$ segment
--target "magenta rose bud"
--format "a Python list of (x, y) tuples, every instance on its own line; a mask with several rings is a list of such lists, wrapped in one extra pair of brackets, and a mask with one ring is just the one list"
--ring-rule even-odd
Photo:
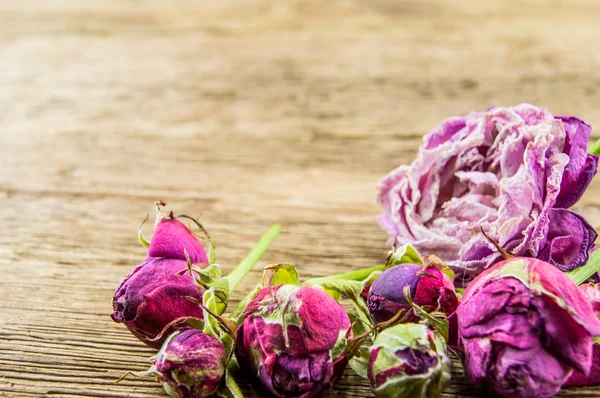
[(172, 330), (171, 328), (163, 334), (163, 338), (153, 341), (169, 323), (180, 317), (203, 317), (203, 310), (185, 297), (191, 297), (202, 302), (202, 292), (188, 272), (183, 272), (188, 269), (184, 249), (190, 255), (192, 262), (204, 264), (209, 263), (206, 254), (199, 242), (187, 227), (178, 220), (170, 218), (161, 218), (158, 223), (148, 251), (149, 257), (137, 266), (121, 283), (117, 289), (113, 298), (113, 312), (111, 316), (115, 322), (123, 323), (138, 339), (151, 347), (158, 349)]
[(253, 373), (271, 393), (278, 397), (287, 397), (291, 396), (306, 398), (315, 396), (330, 386), (341, 377), (348, 360), (345, 353), (348, 340), (352, 336), (350, 320), (343, 307), (319, 288), (306, 286), (300, 287), (293, 285), (281, 285), (262, 289), (246, 308), (244, 314), (244, 322), (239, 327), (237, 333), (236, 355), (241, 367), (250, 369)]
[(391, 239), (401, 245), (409, 244), (421, 252), (434, 252), (456, 272), (458, 280), (470, 280), (501, 259), (498, 251), (490, 241), (480, 233), (482, 228), (511, 255), (542, 259), (564, 271), (572, 270), (586, 263), (597, 234), (593, 227), (581, 216), (569, 209), (582, 196), (596, 172), (598, 157), (587, 153), (591, 127), (574, 116), (554, 116), (546, 110), (529, 104), (522, 104), (511, 108), (500, 107), (447, 119), (425, 136), (416, 158), (412, 164), (401, 166), (386, 176), (378, 185), (377, 200), (385, 212), (380, 217), (380, 224), (389, 232)]
[(514, 258), (500, 262), (477, 277), (466, 289), (457, 312), (459, 343), (463, 351), (465, 369), (472, 382), (505, 397), (549, 397), (557, 394), (562, 386), (575, 370), (588, 375), (592, 365), (593, 337), (600, 335), (600, 322), (596, 317), (590, 304), (572, 280), (554, 266), (543, 261), (531, 258)]
[(155, 371), (159, 374), (157, 378), (163, 385), (168, 394), (173, 397), (186, 398), (199, 398), (212, 396), (215, 392), (224, 378), (228, 357), (222, 344), (218, 339), (199, 330), (189, 329), (182, 332), (173, 334), (168, 338), (163, 347), (159, 352), (154, 363)]
[(204, 264), (208, 265), (209, 261), (206, 252), (189, 228), (177, 219), (169, 217), (163, 217), (158, 220), (148, 251), (148, 257), (159, 257), (186, 261), (185, 252), (186, 250), (193, 264)]
[[(450, 278), (440, 270), (430, 267), (426, 268), (415, 264), (402, 264), (392, 267), (381, 273), (373, 283), (368, 295), (367, 304), (371, 317), (375, 323), (387, 321), (403, 309), (412, 312), (412, 307), (407, 301), (403, 292), (404, 286), (410, 286), (410, 294), (413, 302), (428, 311), (438, 310), (448, 315), (452, 314), (456, 309), (459, 303), (456, 295), (454, 286)], [(418, 320), (417, 316), (412, 313), (405, 321), (414, 322)]]

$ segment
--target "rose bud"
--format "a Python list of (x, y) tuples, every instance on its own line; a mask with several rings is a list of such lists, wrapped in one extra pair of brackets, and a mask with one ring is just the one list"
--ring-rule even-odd
[[(588, 376), (585, 375), (575, 370), (571, 376), (564, 385), (564, 387), (581, 386), (585, 386), (600, 383), (600, 344), (594, 344), (593, 347), (592, 364), (592, 368)], [(600, 287), (598, 284), (588, 283), (589, 284), (580, 285), (579, 288), (587, 299), (591, 304), (596, 316), (600, 318)]]
[(403, 397), (410, 398), (425, 397), (430, 398), (439, 397), (444, 386), (450, 379), (450, 361), (445, 352), (445, 345), (444, 340), (436, 335), (424, 325), (420, 324), (409, 323), (401, 324), (385, 329), (378, 335), (370, 349), (370, 353), (368, 369), (368, 377), (370, 381), (372, 390), (376, 397), (398, 398)]
[(228, 356), (220, 340), (199, 330), (189, 329), (184, 331), (171, 334), (157, 355), (152, 369), (157, 375), (157, 380), (163, 383), (165, 390), (171, 397), (190, 398), (208, 397), (214, 394), (225, 376), (226, 367)]
[(151, 347), (159, 349), (166, 338), (174, 329), (166, 331), (162, 334), (163, 338), (155, 339), (168, 324), (181, 317), (190, 317), (203, 318), (203, 312), (201, 308), (186, 297), (191, 297), (201, 302), (203, 290), (197, 286), (190, 273), (179, 273), (187, 268), (187, 264), (185, 260), (163, 258), (148, 258), (134, 269), (121, 283), (117, 289), (113, 299), (113, 309), (112, 320), (122, 323), (141, 341)]
[(548, 397), (557, 393), (574, 370), (588, 375), (592, 365), (593, 336), (600, 335), (600, 322), (596, 317), (590, 303), (570, 278), (551, 264), (532, 258), (512, 258), (499, 263), (484, 272), (471, 282), (465, 291), (457, 312), (459, 343), (463, 351), (465, 369), (472, 382), (505, 397)]
[[(403, 309), (412, 311), (412, 307), (405, 298), (403, 290), (404, 286), (410, 286), (410, 294), (413, 302), (428, 311), (437, 310), (449, 315), (455, 311), (459, 302), (452, 281), (448, 275), (438, 269), (443, 267), (443, 263), (434, 256), (428, 256), (424, 258), (425, 266), (414, 264), (402, 264), (389, 268), (380, 274), (371, 286), (367, 300), (367, 304), (371, 317), (375, 323), (387, 321)], [(419, 318), (412, 314), (406, 318), (406, 322), (416, 322)]]
[(426, 135), (415, 160), (409, 165), (403, 165), (392, 171), (378, 184), (377, 199), (384, 211), (380, 218), (381, 225), (398, 244), (411, 244), (420, 252), (434, 252), (457, 273), (457, 281), (470, 280), (500, 260), (500, 255), (491, 243), (478, 232), (483, 228), (508, 252), (516, 256), (540, 258), (566, 272), (586, 264), (597, 233), (583, 217), (570, 209), (585, 192), (597, 170), (598, 156), (586, 153), (592, 127), (574, 116), (554, 116), (547, 110), (526, 103), (510, 108), (499, 107), (447, 119)]
[(173, 217), (172, 213), (165, 217), (158, 208), (162, 203), (157, 201), (157, 218), (155, 232), (148, 249), (148, 258), (141, 263), (121, 282), (114, 295), (112, 319), (123, 324), (141, 341), (153, 348), (160, 348), (165, 339), (174, 329), (164, 331), (163, 338), (153, 341), (168, 324), (180, 317), (193, 317), (202, 318), (203, 312), (201, 308), (185, 297), (191, 297), (201, 302), (203, 289), (199, 288), (190, 274), (180, 272), (187, 270), (188, 266), (185, 255), (186, 251), (192, 262), (204, 266), (209, 262), (204, 249), (188, 227)]
[(244, 320), (237, 330), (236, 356), (241, 367), (250, 369), (268, 390), (277, 397), (313, 397), (332, 385), (342, 374), (347, 364), (346, 349), (348, 339), (352, 336), (350, 320), (343, 307), (320, 288), (308, 286), (299, 287), (295, 285), (280, 285), (270, 288), (263, 288), (248, 305), (243, 314)]

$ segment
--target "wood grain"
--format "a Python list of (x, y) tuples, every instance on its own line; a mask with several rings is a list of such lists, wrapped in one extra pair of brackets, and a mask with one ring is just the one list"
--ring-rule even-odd
[[(284, 232), (259, 265), (285, 260), (296, 264), (304, 279), (379, 263), (387, 253), (386, 237), (375, 221), (374, 187), (384, 173), (414, 157), (422, 135), (445, 117), (494, 106), (530, 102), (549, 108), (552, 112), (576, 114), (591, 124), (600, 127), (600, 52), (599, 3), (594, 1), (416, 1), (225, 1), (221, 2), (104, 0), (85, 2), (70, 0), (0, 2), (0, 220), (0, 396), (163, 397), (161, 386), (149, 379), (130, 379), (114, 384), (125, 371), (144, 369), (152, 352), (110, 319), (112, 293), (121, 279), (144, 257), (144, 249), (136, 243), (136, 227), (155, 200), (161, 199), (178, 212), (200, 215), (218, 244), (218, 259), (227, 271), (239, 261), (271, 223), (282, 223)], [(578, 207), (597, 229), (600, 225), (600, 184), (595, 181)], [(367, 384), (349, 371), (331, 393), (335, 396), (371, 396)], [(468, 384), (458, 363), (445, 397), (481, 397), (481, 392)], [(561, 396), (600, 397), (600, 388), (565, 389)], [(258, 266), (241, 285), (235, 299), (261, 279)], [(244, 384), (248, 396), (259, 396)]]

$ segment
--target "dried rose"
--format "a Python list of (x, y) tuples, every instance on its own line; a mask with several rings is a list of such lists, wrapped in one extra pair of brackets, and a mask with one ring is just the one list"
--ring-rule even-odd
[(141, 263), (121, 282), (114, 295), (112, 319), (125, 325), (138, 339), (151, 347), (158, 349), (172, 330), (165, 332), (163, 338), (153, 341), (168, 324), (180, 317), (190, 316), (202, 318), (203, 310), (187, 298), (189, 296), (201, 302), (203, 290), (199, 287), (189, 273), (180, 273), (188, 268), (185, 256), (186, 250), (192, 261), (201, 264), (207, 264), (208, 260), (205, 251), (196, 238), (186, 226), (176, 219), (162, 216), (157, 223), (155, 233), (149, 247), (148, 253), (149, 257)]
[(450, 361), (445, 353), (445, 344), (443, 339), (437, 336), (424, 325), (420, 324), (409, 323), (407, 324), (400, 324), (384, 330), (378, 335), (370, 349), (370, 353), (368, 369), (368, 377), (370, 381), (372, 390), (376, 397), (405, 398), (430, 398), (439, 397), (445, 384), (450, 380)]
[[(440, 311), (448, 315), (452, 314), (456, 309), (459, 303), (454, 286), (450, 277), (433, 266), (430, 261), (440, 261), (432, 256), (424, 258), (425, 266), (414, 264), (402, 264), (389, 268), (380, 274), (371, 286), (367, 300), (367, 304), (372, 320), (376, 323), (387, 321), (401, 310), (412, 311), (412, 305), (406, 301), (403, 290), (405, 286), (410, 286), (410, 293), (412, 301), (427, 311)], [(412, 313), (405, 321), (414, 322), (420, 319)]]
[(466, 289), (457, 312), (459, 343), (464, 352), (464, 366), (472, 382), (505, 397), (548, 397), (557, 393), (574, 370), (588, 375), (592, 364), (592, 337), (600, 334), (600, 322), (596, 317), (590, 304), (571, 279), (551, 264), (532, 258), (514, 258), (500, 262), (477, 277)]
[(156, 357), (152, 369), (157, 375), (157, 379), (162, 382), (165, 389), (170, 396), (182, 398), (199, 398), (213, 395), (224, 379), (228, 357), (225, 349), (219, 339), (200, 330), (191, 329), (180, 332), (175, 332), (168, 338)]
[(295, 396), (305, 398), (315, 396), (334, 383), (342, 374), (347, 364), (346, 349), (348, 339), (352, 336), (350, 320), (343, 307), (318, 287), (289, 285), (285, 284), (272, 287), (263, 288), (249, 304), (244, 311), (244, 320), (237, 330), (236, 356), (242, 367), (251, 369), (254, 374), (271, 393), (279, 397)]
[(564, 271), (573, 269), (586, 263), (589, 251), (597, 235), (584, 218), (568, 209), (581, 197), (597, 170), (597, 156), (586, 154), (591, 128), (578, 118), (570, 116), (556, 117), (545, 110), (526, 103), (512, 108), (493, 108), (487, 111), (447, 119), (425, 136), (416, 160), (409, 166), (401, 166), (380, 181), (376, 198), (384, 210), (379, 221), (398, 244), (411, 244), (421, 252), (434, 252), (457, 272), (457, 279), (470, 279), (499, 260), (499, 253), (480, 232), (481, 227), (507, 251), (517, 256), (531, 256), (547, 261)]

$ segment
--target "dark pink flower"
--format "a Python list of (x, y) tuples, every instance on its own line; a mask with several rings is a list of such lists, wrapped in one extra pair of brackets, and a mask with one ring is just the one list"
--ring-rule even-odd
[(286, 397), (290, 396), (306, 398), (315, 396), (327, 388), (342, 375), (348, 360), (345, 353), (348, 338), (352, 336), (350, 329), (351, 325), (344, 308), (322, 290), (316, 287), (288, 285), (281, 285), (271, 288), (263, 288), (245, 310), (243, 324), (238, 328), (237, 335), (236, 356), (242, 367), (251, 369), (254, 374), (271, 393), (279, 397)]
[(600, 336), (600, 322), (596, 317), (590, 304), (571, 279), (551, 264), (532, 258), (513, 258), (499, 263), (484, 272), (468, 285), (457, 311), (459, 341), (464, 354), (464, 365), (471, 381), (505, 397), (549, 397), (556, 394), (574, 370), (588, 375), (592, 365), (593, 336)]

